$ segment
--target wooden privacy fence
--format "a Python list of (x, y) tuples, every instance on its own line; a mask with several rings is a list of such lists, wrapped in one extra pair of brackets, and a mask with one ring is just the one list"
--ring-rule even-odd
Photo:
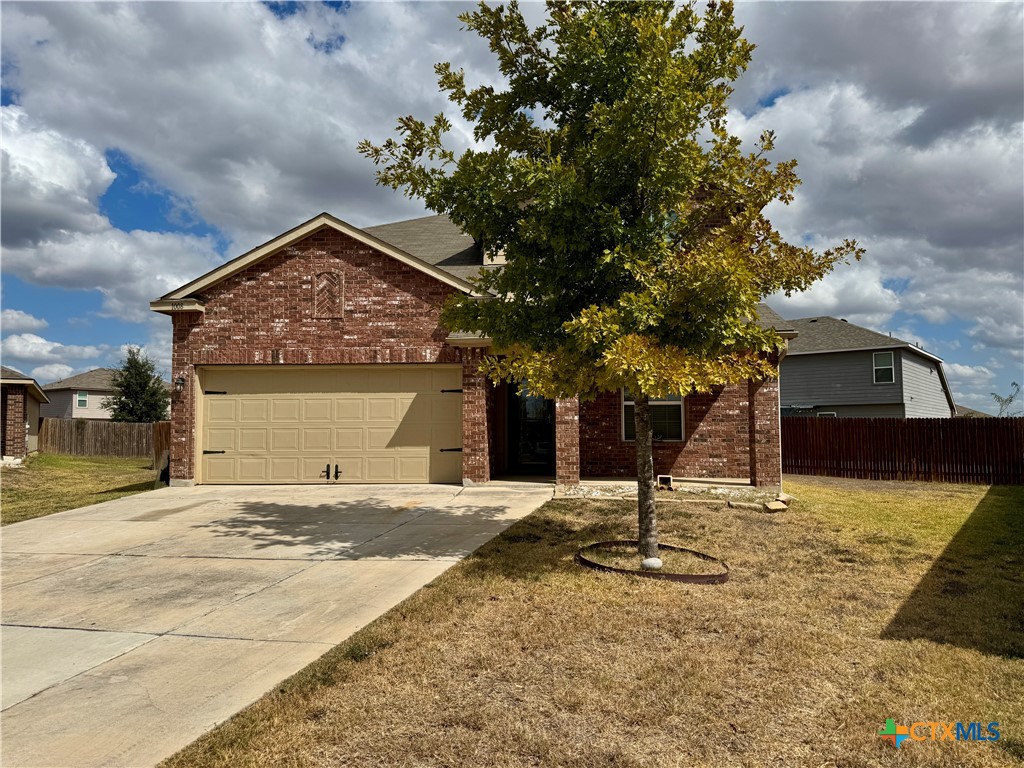
[(109, 456), (127, 458), (158, 457), (169, 449), (170, 435), (170, 422), (142, 423), (123, 423), (97, 420), (44, 418), (39, 431), (38, 445), (41, 452), (77, 455)]
[(786, 417), (781, 419), (782, 455), (783, 471), (789, 473), (866, 479), (935, 481), (992, 484), (1024, 484), (1024, 418), (953, 419), (837, 418)]

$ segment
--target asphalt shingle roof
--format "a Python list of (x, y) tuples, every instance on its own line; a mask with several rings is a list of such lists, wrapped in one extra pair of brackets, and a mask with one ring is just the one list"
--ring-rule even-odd
[(112, 378), (116, 370), (108, 368), (98, 368), (47, 384), (41, 388), (45, 391), (54, 391), (67, 389), (86, 390), (114, 390)]
[[(433, 215), (424, 217), (364, 228), (365, 232), (415, 257), (464, 280), (476, 277), (484, 263), (483, 252), (471, 237), (466, 234), (445, 215)], [(785, 320), (764, 303), (758, 305), (758, 324), (764, 328), (771, 327), (782, 333), (792, 332), (792, 324)]]
[(797, 319), (788, 322), (800, 335), (789, 344), (789, 354), (811, 353), (879, 348), (906, 347), (917, 350), (915, 346), (901, 339), (876, 332), (833, 317), (823, 316)]
[(461, 279), (466, 280), (477, 276), (483, 264), (483, 253), (472, 237), (462, 232), (446, 215), (435, 215), (364, 228), (365, 232)]
[(15, 369), (4, 366), (0, 366), (0, 377), (7, 379), (22, 379), (31, 380), (31, 378), (20, 372)]

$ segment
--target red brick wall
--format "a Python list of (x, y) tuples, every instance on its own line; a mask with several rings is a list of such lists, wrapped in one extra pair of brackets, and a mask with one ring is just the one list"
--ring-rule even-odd
[(484, 374), (479, 372), (479, 368), (482, 352), (476, 349), (466, 349), (463, 356), (463, 373), (462, 377), (463, 399), (462, 426), (463, 432), (463, 482), (479, 483), (489, 481), (491, 472), (490, 447), (492, 429), (488, 426), (492, 386)]
[(555, 469), (556, 485), (577, 485), (580, 480), (580, 405), (578, 399), (559, 399), (555, 401)]
[(26, 437), (26, 416), (25, 407), (26, 387), (22, 385), (4, 384), (0, 398), (2, 435), (0, 435), (0, 448), (3, 456), (14, 457), (22, 457), (26, 455), (27, 448)]
[[(778, 457), (778, 386), (775, 380), (756, 386), (754, 459), (758, 461), (758, 474), (752, 475), (750, 388), (747, 384), (727, 386), (715, 394), (690, 395), (684, 399), (685, 417), (685, 439), (681, 442), (655, 442), (654, 449), (655, 473), (695, 477), (750, 478), (759, 484), (778, 485), (781, 477), (781, 463)], [(593, 401), (580, 403), (580, 469), (583, 476), (635, 477), (635, 445), (621, 439), (622, 419), (621, 395), (617, 392), (603, 394)], [(774, 433), (769, 425), (771, 413), (775, 414)], [(770, 468), (779, 460), (779, 469), (774, 475)]]
[[(445, 344), (447, 332), (439, 323), (439, 309), (453, 288), (331, 228), (324, 228), (278, 253), (202, 292), (206, 313), (178, 313), (173, 316), (173, 379), (183, 375), (187, 387), (172, 398), (171, 478), (186, 480), (195, 477), (194, 369), (199, 364), (365, 364), (388, 363), (460, 363), (462, 352)], [(315, 276), (325, 272), (337, 273), (341, 278), (342, 317), (320, 317), (315, 310)], [(333, 308), (326, 312), (322, 301), (320, 314), (335, 314)]]
[(780, 414), (779, 406), (780, 398), (779, 383), (777, 379), (760, 382), (748, 382), (748, 398), (751, 405), (748, 416), (748, 430), (751, 438), (750, 463), (750, 479), (755, 486), (781, 486), (782, 474)]

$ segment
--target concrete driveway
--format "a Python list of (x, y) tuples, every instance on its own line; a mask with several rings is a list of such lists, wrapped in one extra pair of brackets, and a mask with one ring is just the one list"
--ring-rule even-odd
[(2, 529), (2, 764), (6, 766), (149, 766), (165, 758), (234, 713), (423, 586), (553, 495), (551, 485), (495, 482), (483, 486), (290, 486), (169, 488), (12, 525)]

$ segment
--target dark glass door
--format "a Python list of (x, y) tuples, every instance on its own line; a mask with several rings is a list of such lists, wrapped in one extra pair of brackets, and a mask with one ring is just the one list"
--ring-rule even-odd
[(509, 470), (515, 473), (539, 475), (554, 475), (554, 402), (541, 397), (526, 394), (518, 395), (515, 387), (509, 386), (509, 421)]

